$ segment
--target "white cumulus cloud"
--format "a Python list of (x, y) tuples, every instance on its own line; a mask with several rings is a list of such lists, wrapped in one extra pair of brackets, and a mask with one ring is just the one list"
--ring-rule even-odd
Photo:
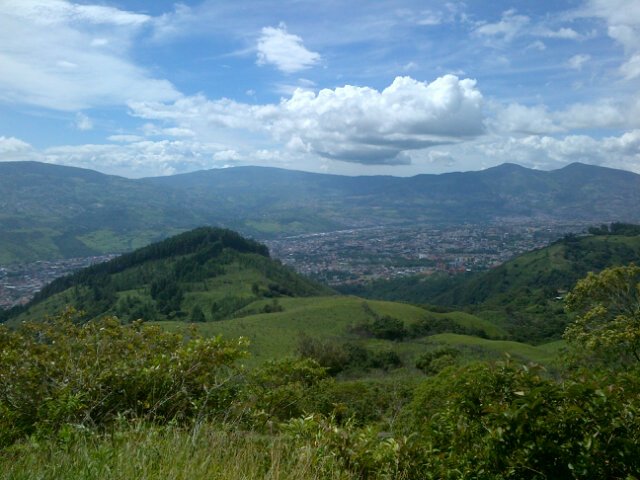
[(307, 149), (329, 158), (362, 163), (390, 163), (407, 161), (400, 155), (403, 151), (417, 149), (445, 143), (450, 143), (466, 137), (472, 137), (483, 132), (482, 113), (482, 96), (475, 86), (475, 81), (469, 79), (461, 80), (452, 75), (446, 75), (430, 83), (420, 82), (408, 77), (397, 77), (390, 86), (381, 91), (365, 87), (346, 86), (332, 90), (326, 89), (316, 93), (299, 90), (289, 99), (281, 103), (269, 128), (276, 138), (282, 141), (297, 141)]
[(285, 26), (282, 24), (278, 27), (264, 27), (258, 40), (257, 45), (258, 65), (264, 65), (269, 64), (273, 65), (284, 73), (292, 73), (307, 69), (317, 64), (321, 59), (320, 54), (309, 50), (305, 48), (302, 38), (296, 35), (288, 33)]
[(499, 109), (495, 118), (490, 122), (496, 131), (529, 134), (546, 134), (558, 132), (563, 129), (554, 122), (551, 114), (545, 106), (539, 105), (531, 107), (515, 103), (512, 103)]
[(634, 97), (624, 96), (617, 98), (606, 98), (590, 103), (574, 103), (561, 110), (552, 111), (543, 105), (529, 106), (513, 103), (506, 105), (493, 105), (493, 116), (488, 121), (494, 132), (543, 135), (578, 130), (607, 129), (635, 129), (640, 128), (640, 94)]
[(570, 106), (565, 110), (558, 112), (554, 115), (555, 119), (566, 129), (621, 128), (638, 126), (638, 121), (635, 110), (639, 108), (630, 101), (622, 103), (618, 103), (611, 101), (603, 100), (595, 103), (578, 103)]
[(132, 40), (142, 26), (148, 22), (148, 16), (101, 5), (83, 5), (64, 0), (4, 0), (0, 9), (0, 101), (71, 111), (106, 105), (122, 105), (132, 98), (152, 100), (174, 100), (180, 95), (169, 81), (154, 78), (143, 68), (133, 63), (129, 57)]
[(15, 137), (10, 137), (0, 136), (0, 161), (15, 161), (28, 159), (29, 156), (35, 153), (31, 145)]
[(296, 151), (311, 153), (330, 159), (366, 164), (400, 164), (409, 162), (407, 151), (456, 142), (483, 134), (482, 94), (477, 88), (474, 80), (445, 75), (428, 84), (409, 77), (397, 77), (390, 86), (380, 91), (371, 88), (348, 85), (334, 89), (324, 89), (317, 92), (299, 89), (278, 104), (250, 105), (226, 99), (211, 101), (200, 95), (181, 99), (172, 104), (154, 103), (131, 103), (132, 114), (146, 119), (173, 123), (180, 127), (202, 132), (221, 127), (265, 132), (278, 143)]

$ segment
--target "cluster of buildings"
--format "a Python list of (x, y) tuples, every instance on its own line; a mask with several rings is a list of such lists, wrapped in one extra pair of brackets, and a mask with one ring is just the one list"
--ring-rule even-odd
[(27, 303), (41, 288), (56, 278), (66, 275), (82, 268), (114, 258), (115, 254), (98, 256), (34, 262), (26, 264), (6, 266), (0, 266), (0, 308), (6, 308)]
[[(361, 284), (380, 279), (388, 279), (416, 274), (429, 275), (439, 272), (454, 273), (489, 269), (527, 251), (543, 247), (566, 234), (584, 230), (585, 224), (556, 223), (543, 225), (510, 224), (485, 226), (471, 225), (444, 227), (397, 227), (387, 226), (294, 236), (265, 242), (274, 257), (303, 274), (332, 285)], [(36, 262), (28, 264), (0, 267), (0, 309), (27, 303), (42, 287), (56, 278), (93, 264), (112, 259), (115, 255), (98, 256)]]
[(543, 247), (566, 234), (584, 229), (585, 225), (557, 223), (542, 226), (521, 224), (484, 226), (472, 225), (445, 227), (386, 227), (355, 229), (336, 232), (304, 235), (275, 240), (267, 242), (273, 256), (301, 273), (333, 285), (366, 283), (372, 280), (419, 274), (429, 275), (438, 272), (454, 273), (489, 269), (527, 251)]

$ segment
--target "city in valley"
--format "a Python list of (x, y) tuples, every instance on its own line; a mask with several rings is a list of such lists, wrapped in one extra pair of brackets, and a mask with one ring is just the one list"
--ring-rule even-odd
[(586, 225), (575, 223), (556, 223), (544, 225), (515, 224), (482, 226), (474, 225), (426, 227), (422, 226), (401, 228), (395, 227), (382, 227), (303, 235), (265, 242), (274, 256), (300, 273), (333, 286), (349, 284), (361, 284), (380, 279), (388, 279), (411, 275), (429, 275), (437, 272), (454, 274), (464, 272), (487, 270), (525, 252), (543, 247), (569, 233), (583, 232)]
[(9, 308), (13, 306), (25, 304), (44, 286), (55, 279), (91, 265), (109, 260), (117, 256), (116, 254), (47, 261), (41, 261), (25, 264), (0, 266), (0, 308)]
[[(364, 284), (370, 281), (412, 275), (429, 275), (437, 272), (450, 274), (490, 269), (524, 252), (543, 247), (566, 234), (582, 232), (587, 225), (577, 223), (556, 223), (544, 225), (512, 224), (447, 226), (385, 227), (356, 229), (303, 235), (266, 241), (272, 256), (305, 275), (333, 286), (352, 284)], [(114, 258), (115, 254), (99, 256), (35, 262), (27, 264), (0, 266), (0, 309), (26, 303), (45, 285), (54, 279), (90, 265)]]

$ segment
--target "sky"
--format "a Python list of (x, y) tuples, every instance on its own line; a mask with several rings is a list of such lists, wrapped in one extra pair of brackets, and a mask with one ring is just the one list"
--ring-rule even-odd
[(640, 172), (640, 0), (498, 1), (224, 0), (171, 2), (132, 0), (69, 1), (65, 0), (0, 0), (0, 161), (33, 160), (81, 167), (133, 178), (174, 174), (204, 169), (254, 165), (347, 175), (409, 175), (483, 169), (507, 162), (544, 170), (558, 169), (574, 161)]

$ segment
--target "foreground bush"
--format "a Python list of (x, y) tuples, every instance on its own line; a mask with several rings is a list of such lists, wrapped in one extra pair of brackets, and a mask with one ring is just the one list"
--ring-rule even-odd
[(36, 430), (56, 430), (63, 424), (101, 425), (122, 417), (144, 418), (156, 422), (185, 419), (225, 411), (235, 397), (235, 361), (245, 356), (245, 340), (230, 342), (218, 338), (204, 339), (193, 330), (186, 334), (169, 333), (158, 327), (137, 323), (126, 327), (114, 318), (106, 318), (81, 325), (74, 323), (74, 312), (70, 311), (44, 322), (24, 323), (15, 331), (0, 326), (0, 445), (9, 443), (19, 436), (31, 433)]
[(576, 374), (573, 378), (560, 382), (544, 377), (538, 369), (514, 365), (508, 362), (494, 365), (479, 364), (456, 369), (447, 369), (417, 389), (413, 402), (405, 412), (405, 429), (410, 432), (418, 431), (426, 448), (440, 453), (428, 461), (443, 478), (503, 478), (531, 479), (558, 478), (633, 478), (640, 470), (640, 380), (637, 374), (612, 375)]
[[(586, 372), (572, 370), (561, 382), (535, 367), (501, 363), (478, 363), (455, 368), (446, 367), (414, 388), (409, 381), (338, 381), (313, 359), (286, 359), (270, 362), (251, 371), (240, 371), (234, 363), (245, 355), (245, 341), (226, 342), (218, 338), (202, 339), (194, 329), (180, 335), (138, 323), (126, 327), (112, 317), (78, 326), (70, 312), (44, 323), (26, 323), (16, 330), (0, 328), (0, 472), (9, 471), (9, 478), (112, 478), (111, 471), (123, 468), (123, 478), (185, 478), (186, 472), (203, 472), (199, 478), (219, 478), (502, 479), (593, 478), (632, 479), (640, 469), (640, 377), (638, 370)], [(141, 472), (120, 467), (131, 456)], [(59, 471), (48, 465), (67, 464)]]
[(276, 422), (300, 416), (311, 409), (314, 395), (321, 389), (322, 382), (327, 379), (327, 370), (311, 359), (298, 359), (287, 358), (277, 361), (270, 361), (248, 374), (242, 395), (235, 404), (235, 409), (239, 410), (234, 416), (253, 428), (261, 428), (268, 424), (273, 428)]

